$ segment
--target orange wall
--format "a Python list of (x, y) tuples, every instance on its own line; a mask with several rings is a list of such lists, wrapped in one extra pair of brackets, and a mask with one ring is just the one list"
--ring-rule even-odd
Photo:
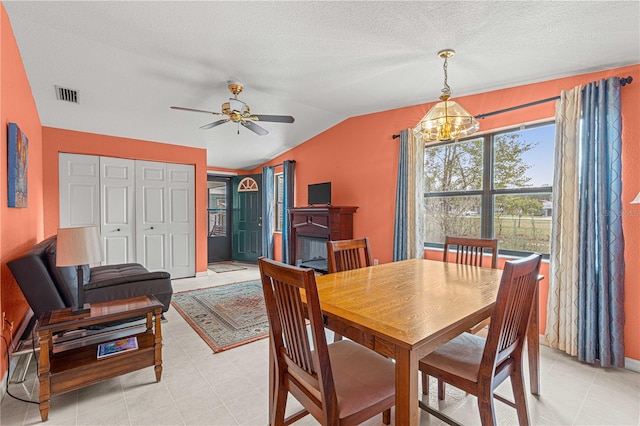
[[(5, 263), (21, 254), (30, 246), (43, 238), (43, 223), (42, 154), (41, 123), (7, 14), (3, 5), (0, 5), (0, 120), (2, 124), (0, 150), (0, 322), (2, 313), (6, 313), (7, 319), (14, 323), (14, 331), (10, 333), (8, 327), (1, 335), (10, 342), (15, 336), (18, 327), (29, 307)], [(28, 139), (27, 195), (28, 194), (27, 208), (7, 208), (7, 127), (9, 122), (17, 123)], [(0, 340), (0, 379), (6, 371), (5, 343)]]
[(44, 231), (46, 236), (55, 234), (59, 225), (59, 203), (58, 152), (94, 155), (184, 164), (191, 164), (195, 166), (195, 217), (196, 247), (196, 272), (207, 271), (207, 244), (206, 239), (207, 231), (206, 216), (207, 200), (206, 177), (206, 150), (202, 149), (117, 137), (47, 127), (43, 127), (42, 131), (43, 147), (44, 209), (47, 213), (44, 220)]
[[(307, 205), (307, 184), (332, 180), (332, 204), (359, 206), (354, 218), (354, 238), (369, 236), (372, 248), (372, 255), (383, 263), (392, 261), (395, 193), (397, 174), (398, 142), (391, 137), (403, 129), (413, 127), (427, 112), (433, 104), (424, 104), (350, 118), (270, 161), (267, 165), (281, 163), (284, 159), (296, 160), (295, 206)], [(622, 88), (623, 122), (623, 227), (626, 241), (625, 258), (626, 263), (625, 298), (626, 322), (625, 333), (626, 356), (640, 361), (640, 289), (638, 284), (640, 270), (640, 207), (628, 204), (640, 190), (640, 168), (637, 163), (640, 156), (640, 65), (626, 67), (456, 98), (470, 113), (477, 115), (560, 95), (561, 91), (602, 78), (632, 76), (635, 83)], [(497, 115), (481, 120), (481, 132), (547, 118), (554, 117), (554, 102), (544, 104)], [(546, 323), (546, 307), (548, 284), (546, 279), (540, 286), (540, 330), (544, 330)]]

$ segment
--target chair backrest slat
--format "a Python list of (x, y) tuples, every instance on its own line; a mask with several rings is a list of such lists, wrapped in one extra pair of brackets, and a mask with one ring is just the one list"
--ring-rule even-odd
[(455, 263), (477, 266), (483, 266), (483, 261), (487, 252), (491, 249), (491, 267), (495, 269), (497, 265), (498, 243), (498, 239), (481, 239), (457, 237), (445, 236), (443, 260), (447, 262), (449, 258), (449, 251), (452, 246), (456, 246), (455, 253)]
[(524, 342), (538, 279), (538, 275), (541, 261), (541, 255), (535, 253), (527, 258), (506, 262), (489, 327), (485, 348), (479, 374), (488, 377), (492, 377), (494, 369), (507, 358), (516, 355), (520, 356)]
[(329, 273), (358, 269), (363, 267), (372, 265), (368, 238), (361, 239), (327, 241), (328, 265)]

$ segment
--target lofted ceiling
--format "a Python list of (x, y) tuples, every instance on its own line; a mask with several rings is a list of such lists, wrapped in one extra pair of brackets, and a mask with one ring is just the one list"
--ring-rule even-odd
[[(94, 133), (205, 148), (209, 166), (242, 169), (252, 169), (346, 119), (358, 115), (436, 101), (443, 84), (442, 60), (436, 55), (439, 50), (452, 47), (458, 53), (449, 62), (449, 83), (455, 97), (567, 76), (640, 63), (640, 1), (386, 1), (312, 1), (290, 2), (262, 1), (210, 1), (30, 2), (4, 1), (43, 125)], [(169, 109), (173, 105), (218, 112), (230, 96), (227, 80), (241, 81), (245, 87), (239, 98), (250, 106), (253, 114), (294, 115), (294, 124), (260, 123), (270, 133), (262, 137), (231, 122), (204, 131), (198, 128), (221, 117)], [(55, 85), (79, 91), (79, 104), (56, 100)]]

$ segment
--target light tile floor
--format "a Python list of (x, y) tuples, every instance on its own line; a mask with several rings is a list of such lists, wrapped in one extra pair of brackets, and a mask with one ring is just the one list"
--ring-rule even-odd
[[(173, 308), (166, 313), (167, 321), (163, 325), (164, 344), (162, 381), (156, 384), (153, 369), (148, 368), (70, 393), (53, 396), (47, 425), (267, 425), (268, 357), (266, 339), (216, 354), (211, 350)], [(640, 425), (640, 374), (625, 370), (596, 368), (577, 362), (570, 357), (543, 346), (541, 350), (541, 375), (542, 393), (538, 398), (528, 394), (531, 423), (535, 425)], [(172, 281), (175, 292), (259, 278), (257, 268), (246, 264), (247, 269), (223, 273), (210, 272), (208, 276)], [(448, 385), (446, 402), (439, 402), (440, 409), (463, 424), (479, 424), (476, 399)], [(3, 426), (40, 424), (38, 405), (18, 401), (6, 395), (0, 406), (0, 422)], [(33, 362), (24, 384), (11, 384), (9, 389), (12, 394), (36, 401), (38, 396), (35, 366)], [(496, 401), (498, 425), (517, 424), (515, 410)], [(441, 425), (440, 421), (422, 412), (421, 425)], [(435, 398), (435, 381), (431, 380), (430, 404), (438, 404)], [(296, 423), (302, 426), (318, 424), (308, 416)], [(498, 389), (499, 393), (510, 396), (510, 385), (506, 382)], [(382, 425), (381, 416), (369, 420), (366, 425)], [(300, 407), (295, 400), (291, 400), (288, 409), (292, 412)]]

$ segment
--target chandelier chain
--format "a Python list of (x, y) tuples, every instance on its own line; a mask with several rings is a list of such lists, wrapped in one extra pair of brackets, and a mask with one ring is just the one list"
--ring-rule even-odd
[(446, 94), (450, 95), (451, 93), (451, 89), (449, 85), (448, 84), (448, 57), (445, 56), (444, 59), (443, 69), (444, 71), (444, 86), (442, 90), (440, 91), (444, 94)]

